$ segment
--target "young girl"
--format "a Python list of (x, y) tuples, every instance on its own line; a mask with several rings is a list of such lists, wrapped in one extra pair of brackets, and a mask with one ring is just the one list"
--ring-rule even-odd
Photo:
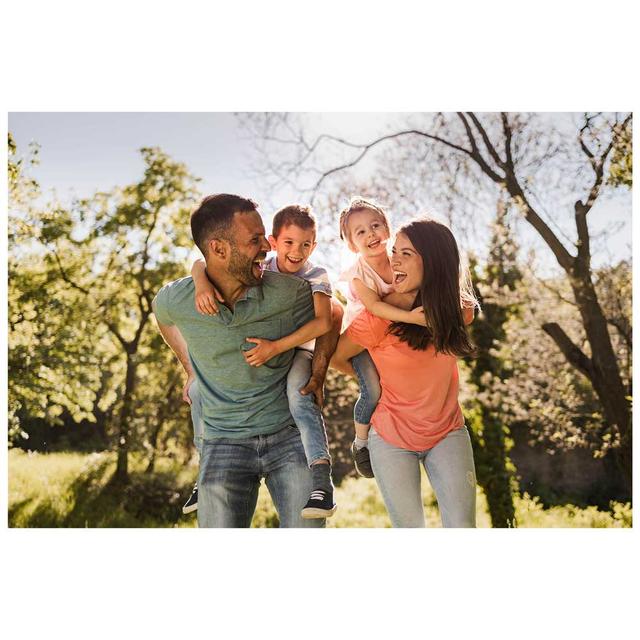
[[(343, 322), (343, 331), (347, 329), (354, 319), (365, 309), (381, 319), (427, 326), (422, 306), (410, 311), (394, 306), (400, 301), (394, 296), (393, 273), (387, 250), (387, 243), (390, 237), (390, 226), (385, 213), (375, 202), (355, 197), (341, 213), (339, 222), (341, 238), (358, 257), (354, 264), (340, 275), (340, 280), (349, 284), (346, 292), (347, 304)], [(371, 418), (381, 394), (378, 372), (368, 352), (362, 350), (343, 370), (357, 377), (360, 387), (360, 395), (354, 407), (355, 437), (351, 450), (356, 471), (364, 477), (374, 477), (369, 455), (368, 438)], [(381, 301), (383, 296), (387, 296), (387, 302)]]

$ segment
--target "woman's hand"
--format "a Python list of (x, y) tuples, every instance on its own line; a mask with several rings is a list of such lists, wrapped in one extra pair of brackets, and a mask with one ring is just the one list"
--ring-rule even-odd
[(257, 338), (246, 338), (247, 342), (256, 343), (256, 347), (248, 351), (243, 352), (245, 359), (250, 366), (258, 367), (279, 354), (280, 352), (275, 341)]

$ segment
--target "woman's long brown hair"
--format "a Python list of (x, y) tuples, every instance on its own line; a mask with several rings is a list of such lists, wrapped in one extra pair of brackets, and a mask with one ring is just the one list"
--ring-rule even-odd
[[(437, 353), (444, 353), (460, 357), (474, 354), (475, 348), (470, 339), (464, 322), (461, 301), (464, 300), (465, 306), (477, 305), (472, 292), (465, 284), (468, 278), (461, 278), (460, 256), (455, 238), (447, 226), (433, 219), (423, 218), (412, 221), (397, 231), (406, 235), (423, 260), (423, 275), (421, 287), (411, 308), (423, 305), (428, 327), (412, 324), (395, 322), (390, 325), (388, 333), (395, 335), (415, 350), (424, 350), (433, 345)], [(464, 284), (461, 291), (461, 280)]]

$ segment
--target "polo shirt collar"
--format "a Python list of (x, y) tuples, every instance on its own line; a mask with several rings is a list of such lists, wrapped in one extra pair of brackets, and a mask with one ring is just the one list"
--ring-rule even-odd
[(246, 292), (245, 295), (242, 299), (252, 299), (263, 300), (264, 298), (263, 286), (261, 284), (255, 286), (249, 287)]

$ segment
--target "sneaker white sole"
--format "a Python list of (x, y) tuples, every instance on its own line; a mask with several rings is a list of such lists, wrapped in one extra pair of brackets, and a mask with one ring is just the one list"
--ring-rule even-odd
[(332, 509), (328, 510), (324, 509), (312, 508), (304, 508), (301, 512), (302, 518), (307, 519), (311, 519), (326, 518), (331, 516), (335, 513), (337, 509), (337, 505), (334, 505)]
[(197, 510), (198, 506), (197, 503), (189, 506), (185, 506), (181, 509), (183, 514), (188, 514), (192, 512)]

